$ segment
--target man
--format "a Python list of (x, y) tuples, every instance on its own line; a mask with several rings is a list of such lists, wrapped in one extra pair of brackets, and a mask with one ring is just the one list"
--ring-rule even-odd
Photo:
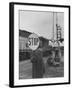
[(32, 66), (32, 78), (42, 78), (45, 71), (44, 64), (42, 57), (42, 52), (38, 50), (34, 51), (33, 50), (31, 58)]

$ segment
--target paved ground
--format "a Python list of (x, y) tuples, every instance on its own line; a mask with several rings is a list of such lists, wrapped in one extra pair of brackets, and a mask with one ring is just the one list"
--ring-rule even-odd
[[(64, 75), (64, 68), (63, 63), (63, 59), (62, 57), (62, 61), (59, 67), (50, 66), (46, 63), (47, 59), (47, 57), (43, 58), (45, 65), (45, 71), (44, 78), (57, 77), (63, 77)], [(19, 64), (19, 79), (31, 79), (32, 77), (32, 62), (31, 64), (30, 60), (26, 60), (28, 61), (21, 61)]]

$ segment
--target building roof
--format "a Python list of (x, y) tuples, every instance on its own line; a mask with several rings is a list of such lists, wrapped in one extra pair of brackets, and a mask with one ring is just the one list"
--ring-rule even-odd
[(42, 36), (39, 37), (40, 40), (49, 41), (48, 39)]
[(26, 38), (31, 34), (33, 33), (23, 30), (19, 30), (19, 36), (23, 37), (27, 37)]
[[(32, 33), (25, 30), (21, 30), (20, 28), (19, 32), (19, 36), (28, 38), (29, 35), (32, 34)], [(42, 36), (40, 36), (39, 39), (42, 40), (49, 40), (47, 39)]]

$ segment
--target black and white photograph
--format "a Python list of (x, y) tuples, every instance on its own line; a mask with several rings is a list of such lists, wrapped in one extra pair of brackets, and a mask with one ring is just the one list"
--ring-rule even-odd
[[(25, 79), (38, 78), (42, 78), (59, 77), (64, 77), (64, 13), (52, 12), (48, 12), (32, 11), (19, 11), (20, 19), (19, 17), (20, 21), (19, 36), (19, 79)], [(39, 37), (34, 36), (35, 34)], [(36, 48), (33, 47), (35, 46)], [(38, 43), (39, 41), (39, 45)], [(37, 48), (36, 46), (37, 44)]]
[(54, 6), (50, 5), (46, 6), (41, 4), (26, 4), (12, 3), (10, 7), (14, 7), (9, 10), (12, 10), (11, 13), (14, 16), (11, 22), (11, 31), (13, 28), (14, 40), (14, 55), (11, 56), (14, 56), (13, 64), (11, 60), (11, 64), (15, 66), (11, 66), (13, 74), (11, 76), (13, 83), (10, 84), (13, 86), (36, 85), (52, 84), (65, 83), (69, 83), (69, 78), (70, 80), (69, 73), (70, 75), (69, 68), (70, 70), (69, 66), (70, 62), (69, 57), (69, 22), (70, 24), (69, 17), (69, 6)]

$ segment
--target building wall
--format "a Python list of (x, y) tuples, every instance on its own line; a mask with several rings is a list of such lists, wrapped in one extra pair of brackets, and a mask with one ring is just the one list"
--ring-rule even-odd
[(47, 48), (49, 45), (49, 40), (44, 39), (40, 39), (40, 43), (39, 47), (42, 48)]
[(28, 39), (24, 37), (21, 37), (20, 35), (19, 40), (19, 49), (22, 50), (26, 49), (30, 49), (27, 45)]

